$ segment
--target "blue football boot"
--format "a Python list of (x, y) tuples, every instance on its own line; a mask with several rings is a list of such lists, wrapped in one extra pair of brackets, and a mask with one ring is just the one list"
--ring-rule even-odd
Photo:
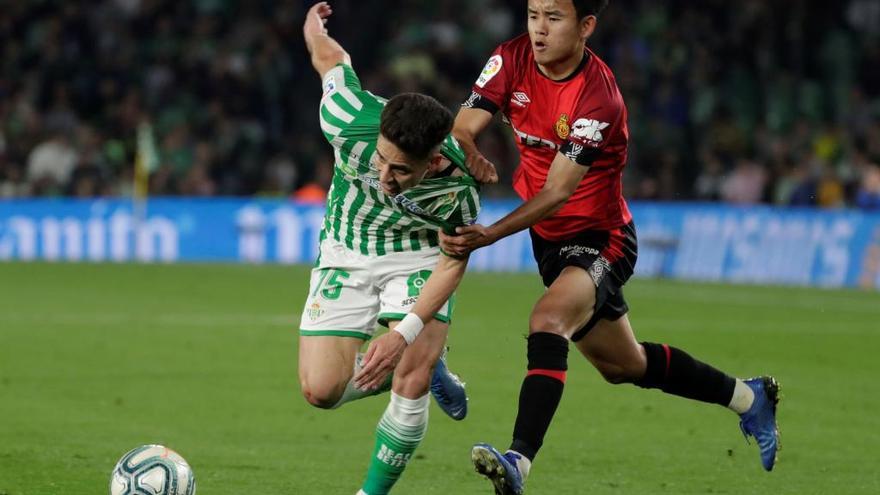
[(486, 476), (493, 484), (496, 495), (522, 495), (524, 491), (524, 482), (522, 474), (517, 466), (519, 454), (509, 451), (503, 454), (489, 444), (476, 444), (472, 449), (471, 457), (476, 471), (480, 474)]
[(465, 389), (465, 385), (460, 378), (449, 370), (446, 364), (446, 358), (447, 350), (444, 349), (434, 368), (430, 388), (431, 393), (435, 399), (439, 407), (451, 418), (455, 420), (461, 420), (465, 418), (467, 414), (467, 402), (468, 400)]
[(747, 440), (750, 435), (755, 438), (760, 449), (761, 462), (765, 470), (771, 471), (775, 464), (779, 447), (779, 432), (776, 421), (776, 410), (779, 399), (779, 385), (773, 377), (765, 376), (745, 380), (744, 383), (754, 391), (754, 401), (749, 410), (741, 415), (740, 427)]

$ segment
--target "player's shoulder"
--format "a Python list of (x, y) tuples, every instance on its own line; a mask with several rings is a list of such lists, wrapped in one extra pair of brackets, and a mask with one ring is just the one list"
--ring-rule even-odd
[(587, 47), (586, 53), (589, 58), (582, 68), (582, 75), (584, 79), (584, 89), (580, 97), (580, 104), (595, 107), (604, 107), (610, 110), (619, 111), (625, 108), (623, 98), (612, 70), (602, 59)]
[(361, 86), (360, 79), (353, 67), (344, 63), (339, 63), (324, 75), (322, 83), (322, 104), (332, 97), (335, 99), (343, 99), (352, 107), (359, 111), (363, 105), (374, 106), (384, 106), (387, 100), (368, 91), (364, 90)]
[(504, 62), (514, 67), (518, 67), (522, 65), (528, 66), (532, 53), (531, 42), (527, 32), (500, 44), (495, 53), (502, 58)]

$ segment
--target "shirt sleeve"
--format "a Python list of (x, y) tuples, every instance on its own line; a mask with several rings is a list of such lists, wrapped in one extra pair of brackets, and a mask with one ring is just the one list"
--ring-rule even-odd
[(622, 128), (625, 124), (626, 114), (622, 100), (618, 98), (608, 98), (581, 104), (574, 114), (568, 136), (560, 149), (560, 153), (577, 163), (584, 166), (590, 166), (605, 149), (616, 134), (622, 132)]
[(468, 108), (476, 108), (485, 110), (493, 114), (504, 107), (504, 104), (509, 96), (514, 61), (512, 55), (504, 49), (505, 45), (500, 45), (493, 53), (487, 62), (473, 86), (471, 94), (462, 106)]
[(481, 206), (478, 186), (474, 185), (465, 188), (458, 193), (458, 209), (455, 213), (452, 223), (456, 224), (456, 226), (464, 226), (476, 223)]
[(344, 64), (339, 64), (325, 74), (322, 82), (323, 94), (320, 104), (320, 125), (323, 133), (328, 142), (335, 145), (345, 140), (363, 134), (367, 135), (378, 132), (379, 117), (385, 100), (363, 90), (359, 79), (352, 67)]

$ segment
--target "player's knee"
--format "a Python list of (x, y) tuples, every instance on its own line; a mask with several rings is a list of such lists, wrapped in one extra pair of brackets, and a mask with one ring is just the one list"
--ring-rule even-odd
[(607, 363), (600, 363), (595, 366), (605, 381), (611, 384), (621, 384), (627, 382), (627, 378), (621, 367)]
[(546, 311), (534, 311), (530, 318), (530, 333), (539, 333), (537, 332), (549, 333), (563, 336), (567, 336), (573, 332), (566, 320), (555, 313)]
[(337, 386), (328, 384), (311, 383), (307, 380), (301, 380), (301, 386), (302, 394), (306, 401), (312, 406), (323, 409), (332, 409), (339, 401), (341, 394)]
[(602, 376), (608, 383), (615, 384), (633, 383), (643, 375), (643, 369), (636, 363), (620, 363), (598, 362), (593, 364)]

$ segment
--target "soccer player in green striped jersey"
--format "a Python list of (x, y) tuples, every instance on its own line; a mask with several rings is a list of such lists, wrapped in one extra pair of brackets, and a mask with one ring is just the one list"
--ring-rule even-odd
[[(453, 120), (451, 112), (429, 96), (409, 93), (386, 100), (363, 90), (346, 51), (326, 33), (325, 24), (332, 11), (325, 1), (309, 9), (303, 30), (313, 66), (322, 77), (324, 93), (320, 105), (320, 126), (335, 155), (335, 168), (320, 240), (319, 259), (312, 273), (309, 293), (302, 315), (299, 344), (299, 377), (303, 393), (309, 404), (330, 409), (359, 398), (391, 390), (390, 402), (379, 423), (369, 469), (359, 495), (386, 495), (402, 473), (427, 429), (429, 387), (443, 410), (456, 420), (466, 415), (466, 398), (462, 383), (446, 369), (442, 358), (452, 311), (453, 293), (464, 273), (467, 259), (442, 255), (438, 245), (438, 230), (453, 234), (455, 227), (474, 223), (479, 209), (478, 185), (468, 171), (461, 148), (449, 134)], [(363, 343), (371, 338), (377, 323), (388, 326), (390, 331), (372, 341), (365, 354), (358, 353)]]

